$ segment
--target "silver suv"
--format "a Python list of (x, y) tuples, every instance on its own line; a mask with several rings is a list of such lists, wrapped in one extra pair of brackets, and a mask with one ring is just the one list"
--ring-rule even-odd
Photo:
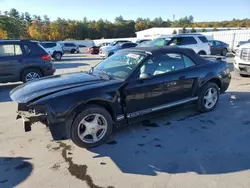
[(64, 53), (63, 49), (60, 43), (58, 42), (41, 42), (40, 44), (43, 46), (46, 51), (50, 54), (52, 58), (56, 60), (60, 60), (62, 57)]
[(79, 46), (74, 43), (68, 42), (64, 42), (60, 44), (64, 47), (63, 48), (64, 52), (76, 53), (80, 53)]

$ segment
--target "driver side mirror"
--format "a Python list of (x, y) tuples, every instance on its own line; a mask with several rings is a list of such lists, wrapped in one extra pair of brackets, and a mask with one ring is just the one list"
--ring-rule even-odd
[(146, 79), (150, 77), (150, 75), (146, 73), (141, 73), (139, 79)]

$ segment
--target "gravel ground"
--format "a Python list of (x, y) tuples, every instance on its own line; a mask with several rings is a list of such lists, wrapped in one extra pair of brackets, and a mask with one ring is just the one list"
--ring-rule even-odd
[[(34, 187), (38, 188), (51, 187), (83, 187), (97, 188), (101, 187), (130, 188), (183, 188), (250, 188), (250, 118), (249, 114), (250, 104), (250, 77), (243, 78), (232, 72), (232, 81), (228, 92), (222, 95), (217, 108), (212, 112), (204, 114), (197, 113), (193, 107), (187, 108), (152, 119), (151, 123), (134, 125), (115, 133), (109, 143), (88, 151), (77, 147), (70, 141), (55, 142), (51, 140), (50, 132), (42, 124), (35, 124), (32, 128), (32, 132), (24, 133), (21, 121), (15, 121), (17, 104), (11, 101), (8, 94), (11, 89), (19, 84), (0, 84), (0, 187)], [(63, 56), (62, 61), (54, 63), (57, 69), (56, 74), (86, 70), (100, 61), (97, 56), (82, 54), (72, 54)], [(232, 58), (228, 58), (229, 66), (232, 67)]]

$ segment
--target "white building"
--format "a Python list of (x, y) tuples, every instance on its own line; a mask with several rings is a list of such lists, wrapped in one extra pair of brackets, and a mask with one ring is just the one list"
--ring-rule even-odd
[[(139, 39), (146, 38), (154, 38), (161, 35), (172, 35), (174, 31), (175, 30), (177, 34), (180, 33), (182, 33), (183, 28), (179, 28), (181, 27), (177, 28), (152, 28), (136, 32), (137, 38), (141, 38)], [(240, 29), (238, 28), (215, 28), (219, 31), (236, 30)], [(202, 32), (203, 28), (193, 28), (197, 31), (195, 32)], [(206, 32), (213, 31), (214, 28), (205, 28)], [(193, 29), (191, 28), (186, 28), (186, 32), (189, 33)]]

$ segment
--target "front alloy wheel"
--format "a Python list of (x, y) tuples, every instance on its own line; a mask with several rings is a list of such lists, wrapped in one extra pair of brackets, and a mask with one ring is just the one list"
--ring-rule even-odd
[(95, 105), (88, 105), (82, 109), (81, 112), (76, 115), (76, 117), (73, 122), (71, 129), (71, 138), (74, 143), (80, 147), (84, 148), (88, 148), (95, 147), (102, 144), (106, 142), (112, 133), (113, 123), (112, 118), (110, 114), (106, 109), (101, 106)]
[(95, 143), (102, 139), (104, 136), (107, 130), (107, 120), (100, 114), (91, 114), (89, 115), (88, 115), (82, 119), (78, 126), (78, 135), (81, 140), (86, 143)]

